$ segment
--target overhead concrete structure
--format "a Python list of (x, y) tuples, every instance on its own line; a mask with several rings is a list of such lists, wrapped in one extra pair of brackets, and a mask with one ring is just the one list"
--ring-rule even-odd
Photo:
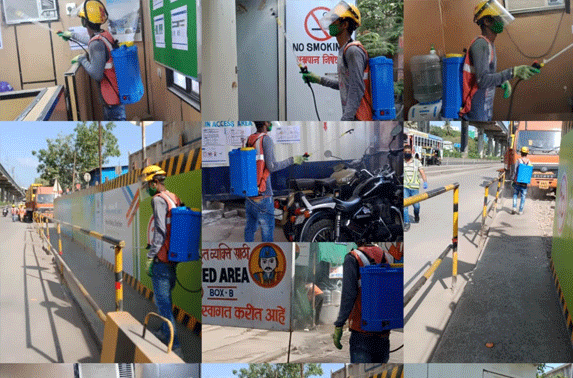
[[(483, 137), (486, 133), (490, 141), (491, 139), (496, 140), (496, 146), (498, 142), (503, 145), (506, 144), (508, 133), (508, 129), (504, 122), (500, 121), (493, 121), (491, 122), (462, 122), (462, 138), (464, 135), (463, 129), (465, 123), (466, 127), (468, 126), (473, 126), (477, 128), (478, 132), (478, 154), (483, 157), (484, 138)], [(467, 146), (467, 139), (465, 144), (462, 140), (462, 146)], [(467, 138), (467, 131), (465, 134), (466, 138)], [(490, 147), (490, 154), (492, 150)]]
[(14, 180), (8, 173), (8, 172), (0, 163), (0, 201), (10, 202), (19, 201), (25, 197), (25, 192)]

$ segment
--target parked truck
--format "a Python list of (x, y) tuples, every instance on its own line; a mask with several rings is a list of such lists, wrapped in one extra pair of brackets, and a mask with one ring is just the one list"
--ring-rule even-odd
[(55, 196), (53, 187), (45, 187), (40, 184), (32, 184), (26, 192), (26, 213), (24, 219), (25, 222), (31, 222), (33, 218), (33, 214), (35, 211), (45, 214), (49, 216), (53, 216), (53, 204)]
[(520, 151), (522, 147), (529, 147), (529, 152), (528, 157), (533, 166), (533, 174), (528, 189), (533, 197), (543, 195), (551, 191), (555, 191), (557, 187), (559, 162), (559, 152), (561, 140), (562, 126), (562, 122), (552, 121), (520, 121), (510, 123), (510, 132), (508, 140), (508, 148), (505, 154), (505, 164), (506, 180), (512, 181), (516, 162), (520, 157)]

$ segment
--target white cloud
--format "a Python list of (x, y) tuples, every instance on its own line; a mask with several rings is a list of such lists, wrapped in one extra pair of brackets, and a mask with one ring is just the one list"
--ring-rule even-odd
[(28, 157), (24, 158), (18, 158), (17, 161), (20, 166), (28, 168), (36, 168), (38, 165), (38, 161), (36, 158), (32, 157)]

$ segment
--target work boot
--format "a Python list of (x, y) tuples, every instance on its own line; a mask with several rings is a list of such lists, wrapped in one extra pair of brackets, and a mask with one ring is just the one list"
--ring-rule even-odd
[(517, 208), (514, 207), (512, 210), (512, 214), (516, 214), (517, 212)]
[(519, 211), (519, 213), (517, 214), (522, 215), (523, 213), (523, 211)]
[(406, 232), (410, 229), (410, 223), (406, 223), (405, 225), (404, 223), (404, 227), (403, 231)]
[(420, 218), (419, 215), (414, 215), (414, 223), (419, 223)]

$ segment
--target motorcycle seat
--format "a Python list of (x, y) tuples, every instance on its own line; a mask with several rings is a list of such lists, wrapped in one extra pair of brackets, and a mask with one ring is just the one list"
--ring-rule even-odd
[(357, 209), (360, 205), (361, 198), (358, 196), (354, 197), (351, 197), (349, 200), (345, 201), (337, 199), (334, 199), (336, 206), (337, 210), (341, 211), (342, 212), (351, 212)]
[(315, 183), (316, 179), (308, 179), (304, 178), (302, 179), (290, 179), (288, 183), (289, 183), (289, 188), (295, 190), (313, 190), (314, 188)]
[(319, 179), (315, 180), (315, 183), (316, 187), (322, 186), (324, 188), (333, 190), (336, 188), (337, 184), (336, 179), (332, 178), (327, 178), (323, 179)]
[(331, 197), (318, 197), (320, 198), (316, 198), (309, 200), (309, 203), (314, 206), (315, 206), (328, 203), (332, 203), (334, 199)]

